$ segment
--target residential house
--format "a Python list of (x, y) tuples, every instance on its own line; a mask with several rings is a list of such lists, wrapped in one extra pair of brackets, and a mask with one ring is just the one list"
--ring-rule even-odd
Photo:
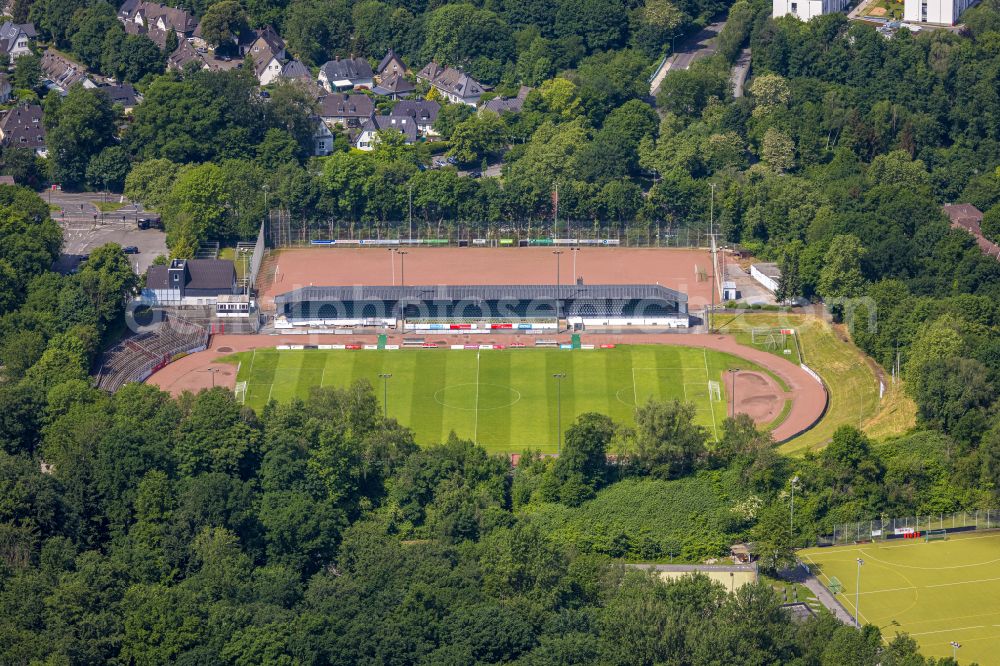
[(385, 79), (392, 76), (402, 76), (407, 72), (407, 68), (401, 58), (390, 48), (378, 65), (374, 73), (374, 78), (377, 83), (381, 83)]
[(360, 127), (374, 112), (374, 104), (369, 96), (362, 94), (334, 93), (325, 96), (319, 99), (318, 110), (319, 115), (326, 124), (331, 127), (340, 126), (344, 128)]
[(485, 110), (494, 112), (498, 114), (505, 113), (519, 113), (522, 109), (525, 100), (531, 88), (525, 86), (521, 86), (516, 97), (510, 98), (497, 97), (488, 101), (481, 107), (481, 111)]
[(39, 155), (44, 157), (46, 153), (46, 134), (43, 123), (43, 111), (41, 105), (21, 105), (7, 111), (0, 121), (0, 145), (7, 147), (14, 147), (31, 148)]
[(779, 18), (786, 15), (792, 15), (803, 21), (808, 21), (817, 16), (844, 11), (850, 0), (772, 0), (772, 18)]
[(178, 48), (168, 55), (167, 62), (168, 69), (181, 70), (193, 63), (200, 69), (206, 69), (208, 66), (202, 55), (196, 51), (195, 47), (185, 40), (181, 40), (178, 45)]
[(254, 72), (261, 86), (265, 86), (270, 84), (277, 80), (281, 75), (284, 65), (277, 55), (272, 52), (268, 46), (251, 52), (250, 55), (254, 64)]
[(257, 39), (251, 44), (246, 54), (256, 59), (259, 54), (264, 54), (268, 53), (279, 60), (284, 60), (286, 56), (285, 44), (273, 30), (267, 31), (260, 31), (265, 34), (258, 35)]
[(366, 88), (370, 89), (374, 86), (373, 73), (370, 65), (366, 59), (351, 57), (347, 59), (341, 59), (338, 55), (335, 60), (328, 61), (321, 67), (318, 77), (320, 84), (331, 93), (349, 89)]
[(112, 105), (121, 105), (126, 114), (131, 113), (133, 109), (141, 100), (141, 96), (131, 84), (126, 83), (120, 84), (111, 84), (98, 87), (98, 90), (106, 95)]
[(11, 21), (6, 21), (0, 27), (0, 51), (7, 54), (11, 62), (20, 56), (31, 52), (30, 45), (32, 40), (38, 36), (33, 23), (16, 24)]
[(471, 106), (477, 106), (481, 96), (485, 91), (484, 87), (479, 82), (457, 69), (450, 67), (443, 67), (432, 61), (417, 74), (418, 80), (426, 81), (443, 96), (453, 103), (459, 103)]
[(313, 156), (328, 156), (333, 150), (334, 138), (334, 134), (322, 119), (318, 115), (310, 119), (314, 122), (313, 145)]
[(372, 151), (378, 143), (378, 132), (383, 131), (397, 131), (404, 135), (406, 145), (411, 145), (416, 142), (418, 131), (416, 125), (411, 118), (405, 116), (383, 115), (377, 115), (373, 113), (365, 122), (355, 140), (354, 147), (364, 151)]
[(955, 25), (963, 12), (977, 0), (904, 0), (904, 21), (912, 23), (925, 23), (945, 25)]
[(400, 72), (383, 77), (372, 89), (375, 94), (388, 97), (393, 100), (397, 100), (414, 94), (416, 90), (416, 86), (410, 81), (405, 78)]
[(183, 9), (150, 2), (127, 2), (119, 9), (119, 19), (126, 24), (132, 23), (148, 30), (155, 28), (165, 33), (173, 30), (180, 39), (192, 38), (199, 24), (192, 15)]
[(119, 6), (117, 17), (123, 23), (127, 23), (136, 11), (142, 0), (126, 0)]
[(280, 78), (289, 81), (298, 81), (311, 87), (314, 83), (312, 75), (308, 69), (301, 61), (293, 59), (284, 64), (280, 73)]
[(426, 136), (439, 136), (439, 134), (432, 128), (441, 108), (438, 102), (431, 100), (403, 100), (394, 105), (391, 112), (391, 116), (409, 118), (416, 126), (419, 133)]
[(0, 103), (5, 103), (9, 102), (12, 94), (12, 86), (9, 77), (6, 73), (0, 73)]
[(41, 59), (41, 68), (50, 88), (65, 94), (73, 85), (80, 84), (86, 88), (96, 88), (97, 84), (88, 76), (86, 67), (71, 60), (54, 49), (50, 48), (45, 51)]
[(271, 25), (267, 25), (265, 28), (252, 31), (248, 35), (253, 38), (246, 41), (242, 35), (240, 39), (240, 54), (244, 56), (248, 53), (253, 52), (254, 48), (270, 48), (271, 52), (281, 59), (286, 57), (286, 46), (284, 41)]
[(981, 226), (983, 214), (978, 208), (971, 204), (948, 204), (943, 206), (943, 211), (950, 218), (952, 229), (963, 229), (974, 237), (978, 246), (984, 254), (1000, 259), (1000, 247), (985, 237), (982, 232)]
[[(132, 22), (128, 22), (123, 25), (127, 35), (145, 36), (152, 41), (162, 50), (166, 49), (168, 31), (162, 30), (155, 25), (148, 27), (144, 25)], [(183, 39), (178, 41), (184, 41)]]

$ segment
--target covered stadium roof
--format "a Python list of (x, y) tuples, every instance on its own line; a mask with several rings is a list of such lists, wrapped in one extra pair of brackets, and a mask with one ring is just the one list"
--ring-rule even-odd
[(688, 302), (687, 294), (658, 285), (588, 285), (571, 283), (560, 286), (557, 293), (556, 285), (481, 285), (391, 286), (312, 286), (299, 288), (274, 297), (276, 305), (309, 301), (504, 301), (549, 300), (558, 297), (563, 300), (632, 300), (655, 299), (678, 302)]

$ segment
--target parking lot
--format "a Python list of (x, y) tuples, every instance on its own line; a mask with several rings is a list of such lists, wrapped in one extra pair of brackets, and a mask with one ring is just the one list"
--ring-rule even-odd
[(54, 269), (65, 274), (73, 271), (84, 257), (100, 246), (110, 243), (117, 243), (123, 247), (136, 246), (140, 253), (129, 255), (130, 262), (139, 274), (143, 274), (157, 256), (163, 254), (168, 254), (164, 232), (157, 229), (139, 230), (132, 219), (123, 220), (101, 223), (60, 222), (63, 229), (64, 246), (62, 254)]
[[(38, 194), (51, 207), (51, 218), (58, 222), (63, 230), (64, 245), (62, 254), (53, 269), (67, 274), (77, 268), (81, 260), (95, 249), (109, 243), (117, 243), (123, 247), (134, 246), (140, 251), (136, 254), (129, 255), (130, 262), (139, 274), (143, 274), (158, 255), (168, 254), (164, 234), (161, 230), (153, 229), (139, 230), (136, 220), (144, 215), (143, 206), (130, 203), (120, 195), (97, 192), (70, 193), (58, 190), (45, 190)], [(102, 212), (96, 204), (105, 202), (122, 204), (118, 210)]]

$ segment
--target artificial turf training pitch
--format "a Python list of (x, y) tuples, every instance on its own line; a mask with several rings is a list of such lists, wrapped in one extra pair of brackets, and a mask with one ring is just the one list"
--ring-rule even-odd
[[(306, 398), (313, 386), (345, 386), (360, 378), (370, 381), (380, 401), (387, 390), (388, 414), (413, 430), (418, 443), (428, 445), (443, 442), (451, 431), (494, 452), (516, 453), (529, 449), (556, 451), (557, 393), (561, 393), (562, 423), (564, 430), (578, 414), (592, 411), (606, 414), (621, 423), (633, 423), (635, 406), (652, 398), (660, 400), (677, 399), (695, 404), (697, 422), (708, 429), (710, 437), (716, 438), (729, 408), (725, 371), (734, 367), (771, 374), (745, 359), (716, 351), (682, 347), (647, 345), (592, 350), (530, 349), (484, 350), (258, 350), (236, 354), (229, 359), (241, 363), (236, 382), (247, 382), (244, 403), (258, 409), (272, 399), (282, 402), (296, 397)], [(710, 400), (709, 380), (719, 383), (719, 395)], [(379, 374), (392, 374), (384, 386)], [(566, 374), (563, 380), (554, 379), (554, 374)]]
[(800, 559), (811, 567), (826, 586), (834, 576), (843, 584), (843, 592), (835, 596), (850, 613), (856, 614), (855, 604), (858, 572), (857, 558), (862, 558), (859, 601), (861, 621), (879, 626), (888, 640), (898, 633), (907, 632), (919, 643), (922, 653), (928, 656), (943, 657), (952, 655), (952, 642), (958, 642), (958, 663), (1000, 664), (1000, 585), (1000, 532), (971, 532), (949, 535), (947, 540), (925, 543), (922, 538), (851, 546), (810, 549), (798, 552)]

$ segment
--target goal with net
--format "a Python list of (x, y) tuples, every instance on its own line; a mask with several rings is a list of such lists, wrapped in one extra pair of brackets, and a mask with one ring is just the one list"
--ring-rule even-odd
[(237, 382), (234, 388), (235, 399), (241, 403), (239, 404), (245, 404), (246, 395), (247, 389), (247, 381), (243, 381), (241, 382)]
[(708, 389), (709, 399), (712, 401), (721, 401), (721, 391), (720, 382), (716, 381), (708, 380)]
[(793, 329), (769, 328), (752, 328), (751, 335), (752, 344), (764, 347), (769, 350), (785, 349), (788, 336), (795, 334)]

